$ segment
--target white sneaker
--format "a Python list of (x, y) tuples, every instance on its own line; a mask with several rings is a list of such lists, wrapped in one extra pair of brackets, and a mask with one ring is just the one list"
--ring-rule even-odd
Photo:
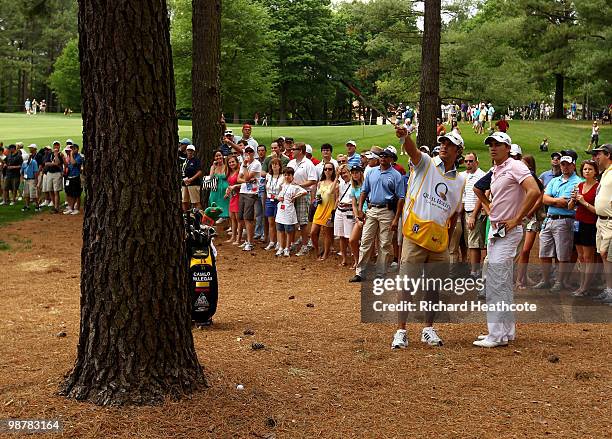
[(72, 213), (72, 209), (68, 208), (64, 210), (63, 213), (64, 215), (68, 215)]
[(17, 200), (18, 201), (22, 201), (23, 199), (22, 195), (21, 197), (20, 195)]
[(70, 214), (73, 215), (77, 215), (79, 214), (79, 210), (77, 209), (73, 210), (72, 211)]
[(289, 248), (290, 248), (290, 252), (292, 253), (296, 251), (297, 247), (298, 244), (296, 243), (292, 243)]
[(285, 249), (279, 248), (278, 248), (275, 254), (276, 257), (277, 255), (277, 257), (282, 255)]
[(246, 241), (242, 242), (238, 247), (240, 248), (244, 248), (247, 243)]
[(391, 346), (392, 349), (402, 349), (407, 347), (408, 345), (407, 334), (405, 329), (398, 329), (394, 334)]
[(12, 201), (8, 204), (11, 206), (15, 205), (15, 202)]
[(6, 204), (5, 201), (1, 201), (0, 204), (1, 205), (5, 205)]
[(266, 251), (267, 251), (271, 250), (275, 248), (276, 243), (272, 242), (271, 242), (263, 249)]
[(254, 248), (252, 244), (250, 243), (246, 243), (243, 248), (243, 251), (252, 251)]
[(313, 244), (311, 239), (310, 238), (306, 246), (309, 250), (313, 248), (314, 248)]
[(486, 338), (480, 339), (480, 336), (479, 339), (473, 342), (474, 347), (475, 346), (487, 348), (493, 348), (503, 346), (507, 346), (508, 342), (497, 342), (487, 341)]
[(274, 248), (274, 250), (279, 250), (280, 246), (280, 244), (281, 243), (277, 242)]
[(289, 249), (284, 249), (283, 254), (284, 257), (290, 257), (290, 253)]
[(308, 254), (309, 250), (307, 246), (302, 246), (300, 250), (296, 255), (297, 256), (304, 256)]
[(422, 331), (421, 341), (431, 346), (441, 346), (444, 344), (437, 334), (435, 329), (432, 327), (425, 327)]

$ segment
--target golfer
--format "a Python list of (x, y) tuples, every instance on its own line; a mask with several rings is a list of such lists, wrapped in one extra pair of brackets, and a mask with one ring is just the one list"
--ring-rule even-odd
[[(536, 182), (529, 169), (523, 162), (510, 157), (511, 139), (506, 133), (496, 132), (485, 139), (485, 144), (488, 145), (491, 157), (494, 163), (490, 189), (495, 202), (491, 204), (488, 198), (479, 191), (475, 193), (490, 212), (490, 229), (487, 249), (488, 261), (486, 272), (486, 305), (513, 304), (513, 261), (523, 234), (522, 221), (541, 195)], [(515, 325), (514, 316), (511, 311), (487, 311), (488, 335), (480, 337), (472, 343), (476, 346), (489, 348), (506, 345), (515, 338)]]
[[(460, 135), (453, 132), (438, 137), (440, 148), (439, 156), (432, 158), (419, 150), (408, 131), (403, 146), (410, 158), (410, 177), (408, 183), (407, 196), (404, 206), (403, 240), (399, 273), (400, 277), (420, 278), (425, 268), (425, 278), (440, 278), (449, 273), (449, 241), (462, 207), (462, 197), (466, 178), (458, 173), (455, 164), (463, 149), (464, 143)], [(442, 346), (442, 341), (433, 327), (435, 313), (431, 311), (426, 313), (426, 327), (422, 330), (421, 341), (434, 346)], [(392, 349), (405, 348), (408, 344), (406, 332), (406, 313), (399, 312), (398, 328), (391, 344)], [(425, 301), (437, 303), (439, 291), (427, 290), (425, 294)], [(416, 292), (401, 291), (402, 300), (409, 300), (408, 294)]]

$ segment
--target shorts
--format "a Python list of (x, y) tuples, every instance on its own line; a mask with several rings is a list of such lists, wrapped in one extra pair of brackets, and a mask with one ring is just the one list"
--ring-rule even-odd
[(612, 220), (606, 220), (598, 219), (596, 227), (597, 228), (596, 241), (596, 245), (598, 253), (602, 254), (607, 252), (607, 260), (612, 263)]
[(182, 186), (182, 203), (191, 203), (193, 204), (200, 203), (200, 186)]
[(534, 218), (527, 219), (529, 220), (524, 224), (525, 230), (527, 232), (540, 232), (542, 223), (538, 219), (534, 217)]
[(37, 189), (39, 194), (41, 194), (43, 193), (43, 189), (45, 178), (46, 180), (46, 174), (40, 173), (38, 178), (37, 181)]
[(579, 222), (578, 232), (574, 232), (574, 244), (589, 247), (596, 247), (596, 240), (597, 228), (595, 224), (590, 224)]
[[(295, 205), (297, 216), (297, 220), (299, 225), (305, 225), (309, 223), (309, 218), (310, 198), (308, 194), (295, 200)], [(314, 216), (314, 211), (313, 214)]]
[(276, 228), (278, 232), (290, 233), (295, 231), (296, 227), (296, 225), (294, 224), (284, 224), (276, 223)]
[(79, 198), (82, 193), (82, 189), (80, 175), (79, 177), (65, 178), (65, 187), (64, 189), (67, 196), (74, 198)]
[(48, 172), (46, 175), (46, 180), (43, 181), (43, 192), (60, 192), (63, 187), (63, 180), (61, 172)]
[(278, 202), (277, 200), (273, 200), (269, 198), (266, 198), (265, 205), (265, 217), (270, 218), (270, 217), (275, 218), (277, 212), (278, 206)]
[(3, 181), (3, 189), (6, 191), (15, 191), (19, 189), (20, 181), (20, 177), (5, 177)]
[(556, 257), (559, 262), (570, 262), (573, 251), (573, 245), (574, 231), (573, 233), (574, 218), (565, 218), (557, 219), (545, 218), (540, 235), (540, 243), (539, 258), (549, 258)]
[(239, 202), (238, 219), (241, 220), (253, 221), (255, 218), (255, 205), (258, 201), (258, 195), (254, 194), (239, 193)]
[(592, 135), (591, 139), (591, 143), (598, 143), (599, 141), (599, 136), (597, 135)]
[(334, 225), (334, 235), (343, 238), (350, 238), (355, 222), (353, 211), (349, 208), (347, 211), (343, 211), (338, 208), (335, 210)]
[(486, 215), (479, 214), (475, 222), (474, 228), (470, 230), (467, 226), (468, 219), (471, 215), (471, 213), (465, 212), (464, 215), (464, 230), (463, 228), (464, 238), (465, 242), (468, 249), (486, 249), (485, 235), (486, 233)]
[(24, 184), (23, 197), (31, 199), (36, 199), (38, 195), (37, 194), (36, 180), (34, 179), (29, 179), (24, 181)]

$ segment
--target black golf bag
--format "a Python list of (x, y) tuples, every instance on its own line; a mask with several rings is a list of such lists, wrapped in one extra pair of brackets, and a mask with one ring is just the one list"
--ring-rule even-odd
[(216, 233), (214, 227), (202, 224), (203, 212), (196, 208), (184, 213), (189, 273), (189, 298), (192, 310), (192, 320), (197, 327), (212, 325), (212, 318), (216, 311), (218, 299), (218, 283), (216, 265), (216, 250), (212, 241)]

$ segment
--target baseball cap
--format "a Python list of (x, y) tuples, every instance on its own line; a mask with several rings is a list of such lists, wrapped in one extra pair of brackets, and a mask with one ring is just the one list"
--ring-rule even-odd
[(366, 152), (362, 154), (368, 159), (378, 159), (379, 157), (380, 156), (370, 151), (366, 151)]
[(443, 139), (447, 139), (448, 140), (455, 145), (459, 147), (463, 147), (464, 143), (463, 139), (462, 138), (459, 134), (452, 132), (445, 134), (437, 138), (438, 143), (441, 143)]
[(294, 141), (295, 140), (291, 137), (288, 137), (284, 138), (284, 141), (287, 143), (293, 143)]
[(190, 145), (192, 143), (190, 139), (188, 138), (184, 138), (180, 140), (179, 143), (186, 145)]
[(57, 145), (61, 145), (61, 142), (58, 140), (54, 140), (52, 143), (52, 145), (59, 144)]
[(224, 133), (224, 135), (233, 135), (233, 131), (231, 130), (226, 130)]
[(498, 142), (508, 144), (506, 145), (511, 146), (512, 144), (511, 138), (506, 133), (500, 132), (494, 132), (494, 133), (486, 138), (484, 142), (487, 146), (492, 140), (494, 140)]
[(36, 144), (31, 144), (27, 147), (32, 149), (36, 149), (38, 148)]
[(608, 143), (600, 146), (591, 150), (591, 152), (597, 152), (601, 151), (606, 152), (610, 154), (612, 154), (612, 144)]
[(389, 145), (384, 149), (387, 150), (397, 157), (397, 150), (394, 146), (390, 145)]
[(15, 149), (17, 148), (15, 144), (11, 144), (9, 145), (8, 146), (9, 151), (11, 149)]
[(551, 158), (555, 158), (556, 157), (557, 159), (561, 158), (562, 154), (559, 152), (554, 152), (550, 154)]
[(363, 167), (359, 165), (353, 165), (350, 169), (351, 172), (356, 171), (363, 171)]
[(306, 154), (312, 154), (313, 152), (312, 146), (308, 144), (306, 144), (306, 146), (305, 150)]
[(429, 154), (430, 152), (430, 148), (428, 146), (424, 145), (420, 146), (419, 149), (420, 151), (425, 152)]
[(246, 145), (244, 149), (245, 153), (246, 152), (249, 150), (253, 152), (255, 151), (253, 147), (250, 145)]
[(189, 144), (186, 149), (187, 150), (195, 151), (196, 149), (194, 145), (193, 144)]
[(386, 157), (391, 157), (395, 160), (397, 160), (397, 155), (394, 147), (390, 146), (388, 146), (388, 147), (384, 149), (380, 155), (382, 156), (380, 157), (388, 156)]
[(521, 149), (520, 145), (516, 144), (512, 143), (514, 144), (511, 144), (510, 155), (513, 156), (518, 155), (522, 155), (522, 147)]
[(561, 153), (562, 156), (568, 156), (572, 157), (574, 164), (578, 160), (578, 156), (577, 152), (571, 149), (566, 149), (568, 150), (562, 150)]
[(73, 140), (71, 139), (67, 139), (65, 143), (69, 145), (73, 143)]
[(351, 140), (348, 140), (346, 143), (346, 145), (350, 145), (348, 144), (355, 146), (355, 147), (357, 146), (355, 141)]
[(562, 162), (575, 163), (575, 162), (574, 158), (568, 155), (565, 155), (561, 157), (560, 162)]

